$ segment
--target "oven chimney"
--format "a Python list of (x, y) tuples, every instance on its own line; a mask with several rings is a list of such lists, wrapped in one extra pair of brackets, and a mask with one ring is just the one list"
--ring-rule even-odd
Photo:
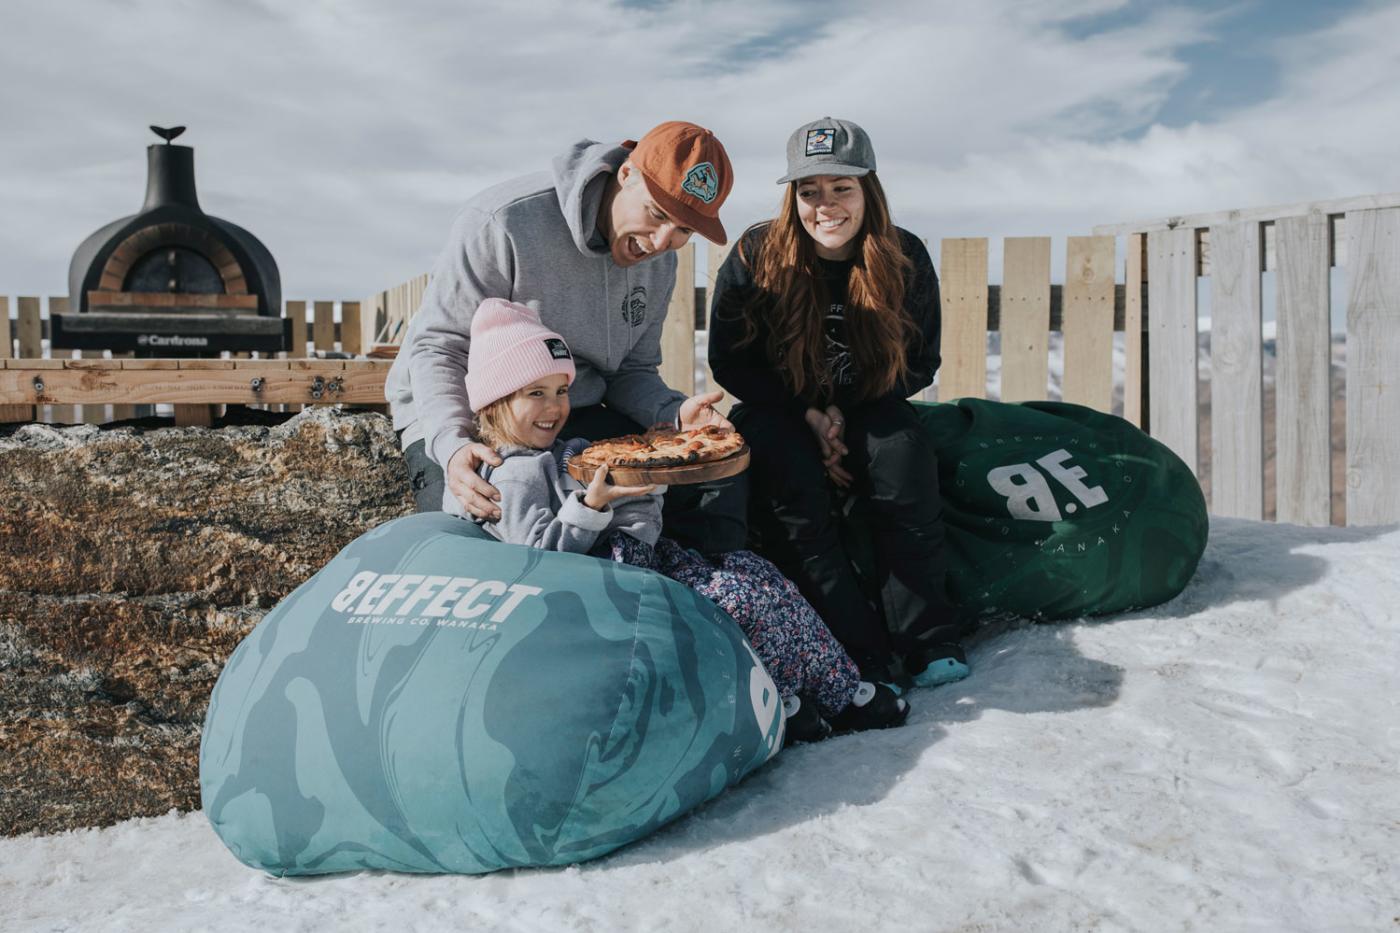
[(196, 191), (194, 169), (194, 150), (190, 147), (167, 144), (151, 144), (147, 149), (148, 177), (142, 213), (166, 206), (181, 205), (200, 211)]
[(196, 191), (192, 148), (173, 144), (172, 140), (183, 133), (184, 127), (165, 128), (152, 126), (151, 129), (166, 140), (165, 145), (154, 144), (147, 147), (148, 176), (146, 193), (142, 213), (167, 205), (182, 205), (200, 211)]

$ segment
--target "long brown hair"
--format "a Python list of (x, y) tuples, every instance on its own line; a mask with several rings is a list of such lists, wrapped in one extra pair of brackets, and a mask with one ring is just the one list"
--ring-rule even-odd
[[(819, 270), (815, 242), (801, 225), (797, 205), (797, 181), (788, 185), (777, 217), (769, 223), (754, 255), (741, 254), (741, 260), (751, 269), (754, 282), (763, 295), (762, 307), (745, 308), (745, 331), (740, 346), (757, 337), (756, 313), (768, 317), (767, 354), (794, 393), (803, 399), (828, 401), (832, 390), (824, 340), (826, 312), (832, 302)], [(865, 204), (863, 225), (856, 235), (846, 301), (845, 328), (850, 349), (858, 368), (857, 389), (863, 399), (889, 392), (907, 371), (907, 346), (920, 335), (903, 310), (907, 274), (912, 268), (890, 216), (887, 200), (875, 172), (859, 177)]]

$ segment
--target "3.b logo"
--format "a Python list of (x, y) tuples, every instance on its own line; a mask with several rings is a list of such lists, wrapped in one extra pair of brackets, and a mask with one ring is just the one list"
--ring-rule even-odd
[[(1037, 465), (1063, 486), (1087, 509), (1108, 502), (1108, 497), (1101, 486), (1087, 486), (1081, 481), (1088, 475), (1082, 467), (1066, 463), (1072, 455), (1067, 450), (1059, 449), (1036, 460), (1035, 464), (1021, 463), (1002, 466), (989, 471), (987, 478), (992, 488), (1007, 499), (1007, 507), (1011, 516), (1017, 519), (1050, 522), (1062, 520), (1063, 516), (1049, 483)], [(1072, 502), (1065, 505), (1064, 512), (1072, 515), (1079, 506)]]

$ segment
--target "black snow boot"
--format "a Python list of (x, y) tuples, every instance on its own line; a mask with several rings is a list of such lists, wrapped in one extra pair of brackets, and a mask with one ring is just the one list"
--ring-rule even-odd
[(890, 728), (902, 725), (910, 712), (910, 705), (898, 696), (889, 685), (861, 681), (851, 702), (831, 720), (831, 728), (838, 733), (884, 728)]
[(785, 730), (784, 747), (820, 741), (828, 737), (833, 729), (822, 716), (815, 702), (809, 699), (805, 701), (796, 695), (783, 700), (785, 715)]

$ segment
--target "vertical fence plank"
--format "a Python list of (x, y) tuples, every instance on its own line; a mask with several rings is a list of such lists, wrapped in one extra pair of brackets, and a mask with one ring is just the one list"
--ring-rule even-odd
[(661, 335), (661, 357), (660, 374), (664, 382), (672, 388), (683, 392), (688, 396), (695, 394), (695, 244), (686, 244), (677, 254), (677, 266), (676, 277)]
[(359, 355), (365, 352), (365, 341), (361, 316), (361, 307), (359, 301), (343, 301), (341, 305), (341, 325), (340, 332), (341, 336), (340, 345), (344, 352), (355, 355)]
[(1211, 472), (1212, 512), (1224, 516), (1262, 520), (1264, 500), (1263, 474), (1261, 232), (1258, 221), (1248, 221), (1211, 228), (1212, 262), (1210, 279), (1211, 293)]
[[(301, 300), (294, 300), (285, 302), (286, 316), (291, 320), (291, 346), (286, 356), (292, 359), (300, 359), (308, 356), (306, 302)], [(291, 404), (284, 407), (285, 411), (296, 412), (302, 410), (304, 406), (297, 404)]]
[(1146, 240), (1145, 234), (1131, 234), (1126, 238), (1124, 342), (1125, 346), (1124, 403), (1123, 417), (1140, 429), (1148, 425), (1149, 375), (1147, 341), (1144, 322), (1142, 297), (1143, 293)]
[(1051, 242), (1049, 237), (1009, 237), (1004, 240), (1004, 267), (999, 319), (1001, 356), (1000, 399), (1006, 402), (1046, 399), (1048, 384), (1048, 338), (1050, 322), (1050, 264)]
[(289, 358), (298, 359), (308, 356), (307, 335), (306, 301), (286, 301), (286, 315), (291, 321), (291, 347), (288, 353)]
[[(9, 359), (15, 356), (15, 342), (9, 316), (10, 310), (9, 297), (0, 296), (0, 359)], [(34, 420), (34, 406), (22, 405), (0, 405), (0, 423)]]
[(18, 354), (19, 358), (37, 359), (43, 357), (42, 342), (42, 324), (40, 299), (36, 297), (18, 297), (17, 302), (17, 330)]
[(942, 364), (938, 378), (937, 398), (944, 401), (965, 397), (986, 397), (986, 344), (988, 305), (988, 242), (986, 238), (945, 238), (941, 244)]
[(1329, 223), (1323, 214), (1279, 219), (1275, 225), (1277, 300), (1276, 368), (1275, 381), (1276, 427), (1276, 521), (1315, 526), (1327, 526), (1331, 521), (1330, 434), (1331, 411), (1330, 350)]
[(1063, 400), (1108, 412), (1112, 412), (1113, 390), (1113, 354), (1115, 275), (1115, 240), (1111, 237), (1069, 237), (1067, 242), (1066, 273), (1063, 295), (1062, 325), (1064, 344)]
[(1351, 212), (1346, 215), (1348, 281), (1346, 411), (1346, 518), (1348, 525), (1376, 525), (1400, 521), (1400, 374), (1396, 367), (1400, 357), (1400, 208)]
[[(48, 406), (47, 422), (61, 424), (73, 424), (81, 422), (79, 406), (69, 405)], [(68, 313), (70, 305), (68, 296), (49, 296), (48, 303), (51, 332), (52, 334), (52, 317), (55, 313), (62, 314)], [(74, 357), (74, 351), (65, 349), (54, 349), (50, 342), (49, 357), (53, 359), (70, 359)]]
[[(708, 305), (707, 322), (713, 315), (715, 291), (714, 285), (720, 268), (727, 259), (736, 241), (731, 240), (730, 245), (722, 246), (711, 243), (707, 245), (706, 300)], [(707, 352), (703, 369), (704, 387), (705, 391), (721, 390), (723, 388), (717, 384), (710, 368)], [(726, 391), (724, 397), (716, 408), (726, 415), (737, 400)]]
[(334, 301), (315, 301), (313, 307), (312, 341), (316, 351), (333, 351), (335, 346)]
[(1196, 231), (1190, 227), (1149, 232), (1147, 240), (1148, 303), (1150, 310), (1149, 339), (1149, 372), (1153, 395), (1157, 400), (1150, 409), (1151, 434), (1171, 449), (1199, 476), (1198, 437), (1196, 254)]

